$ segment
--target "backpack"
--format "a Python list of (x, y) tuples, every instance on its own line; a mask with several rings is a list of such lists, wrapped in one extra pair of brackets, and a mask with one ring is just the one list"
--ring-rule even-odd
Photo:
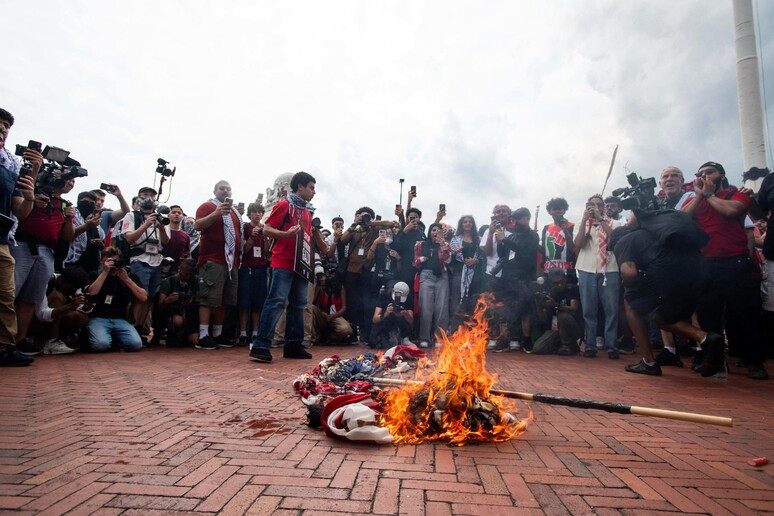
[[(122, 256), (122, 261), (128, 264), (131, 257), (138, 256), (143, 253), (142, 245), (137, 243), (133, 244), (129, 244), (124, 233), (123, 232), (111, 239), (111, 246), (114, 247), (120, 251)], [(142, 214), (138, 211), (133, 211), (134, 217), (135, 229), (142, 225), (143, 221)]]

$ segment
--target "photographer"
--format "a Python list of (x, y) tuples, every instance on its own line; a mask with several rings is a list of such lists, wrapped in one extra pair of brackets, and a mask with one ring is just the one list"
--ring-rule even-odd
[(105, 235), (100, 226), (100, 214), (95, 212), (97, 197), (91, 190), (79, 193), (77, 202), (74, 221), (74, 237), (70, 242), (67, 256), (64, 261), (64, 266), (78, 266), (87, 271), (96, 270), (100, 262), (100, 252), (104, 247), (104, 241)]
[[(101, 186), (105, 187), (107, 191), (99, 189), (92, 190), (96, 197), (95, 212), (100, 215), (100, 227), (104, 235), (108, 235), (112, 227), (126, 215), (132, 209), (123, 196), (121, 191), (117, 184), (107, 184), (103, 183)], [(106, 196), (106, 191), (114, 196), (119, 202), (120, 208), (117, 210), (108, 209), (104, 207)]]
[(419, 298), (420, 314), (419, 347), (424, 348), (428, 347), (430, 339), (436, 337), (436, 329), (448, 330), (449, 318), (449, 285), (448, 268), (451, 261), (451, 250), (449, 244), (445, 241), (442, 226), (437, 223), (432, 223), (428, 231), (428, 239), (415, 243), (414, 265), (419, 271)]
[(196, 275), (196, 263), (188, 257), (181, 262), (177, 273), (162, 280), (157, 305), (157, 311), (160, 319), (167, 331), (166, 342), (166, 347), (182, 346), (186, 344), (196, 345), (198, 338), (198, 302), (196, 298), (198, 283), (198, 279)]
[[(242, 248), (241, 215), (234, 209), (231, 185), (226, 181), (222, 180), (216, 183), (213, 191), (214, 197), (199, 206), (196, 212), (195, 229), (201, 232), (198, 261), (200, 287), (199, 338), (196, 348), (209, 350), (233, 346), (232, 338), (223, 334), (223, 325), (226, 305), (236, 307), (238, 298), (238, 272)], [(212, 321), (212, 337), (209, 328)]]
[(88, 312), (94, 307), (87, 302), (81, 290), (88, 282), (86, 270), (78, 266), (65, 267), (54, 283), (53, 289), (46, 300), (36, 306), (36, 316), (39, 321), (45, 323), (51, 323), (45, 331), (47, 338), (42, 353), (55, 355), (72, 353), (76, 350), (67, 345), (71, 336), (78, 334), (86, 327), (89, 319)]
[(144, 335), (143, 329), (150, 311), (152, 303), (158, 293), (162, 274), (163, 248), (169, 241), (169, 236), (156, 210), (157, 206), (156, 198), (157, 193), (153, 188), (143, 187), (138, 191), (137, 210), (127, 214), (122, 221), (121, 228), (121, 235), (129, 245), (130, 253), (128, 260), (131, 272), (140, 280), (140, 285), (146, 290), (148, 297), (147, 301), (133, 303), (134, 323), (138, 333)]
[(529, 283), (536, 279), (539, 247), (539, 236), (530, 227), (531, 212), (526, 208), (522, 207), (513, 212), (510, 217), (516, 223), (512, 233), (506, 237), (502, 226), (494, 233), (497, 244), (498, 265), (490, 271), (496, 276), (500, 267), (503, 274), (495, 279), (493, 292), (502, 306), (498, 309), (501, 321), (501, 333), (496, 351), (502, 352), (510, 349), (510, 342), (515, 339), (515, 327), (521, 321), (520, 347), (530, 353), (532, 349), (531, 332), (531, 319), (534, 305), (534, 301), (529, 289)]
[[(263, 234), (263, 225), (261, 221), (264, 215), (264, 207), (258, 203), (250, 203), (247, 208), (247, 214), (250, 222), (244, 225), (242, 231), (242, 258), (239, 270), (238, 295), (240, 334), (238, 341), (240, 345), (246, 345), (257, 336), (260, 319), (260, 314), (268, 292), (268, 273), (267, 246)], [(247, 329), (251, 329), (251, 338), (248, 338)], [(247, 328), (249, 319), (251, 323), (251, 328)]]
[(351, 325), (345, 318), (347, 310), (347, 292), (336, 276), (335, 269), (328, 268), (317, 274), (317, 279), (313, 303), (311, 307), (313, 324), (318, 342), (345, 342), (353, 332)]
[(50, 171), (44, 170), (37, 176), (34, 207), (27, 217), (20, 221), (15, 236), (18, 245), (11, 249), (11, 253), (16, 261), (15, 276), (16, 307), (18, 331), (17, 342), (25, 340), (35, 311), (35, 307), (45, 296), (49, 280), (54, 272), (55, 248), (59, 241), (68, 242), (72, 240), (74, 232), (73, 222), (75, 215), (75, 210), (71, 204), (62, 199), (62, 195), (70, 192), (74, 186), (76, 179), (59, 177)]
[(92, 273), (93, 282), (85, 288), (86, 300), (94, 305), (87, 327), (89, 349), (94, 352), (107, 352), (113, 344), (125, 351), (139, 351), (142, 347), (142, 341), (136, 329), (125, 319), (130, 303), (145, 303), (149, 298), (136, 275), (128, 273), (126, 268), (115, 266), (122, 256), (118, 249), (111, 247), (103, 251), (101, 271), (97, 274)]
[(406, 344), (411, 333), (413, 324), (413, 304), (410, 294), (410, 290), (407, 284), (403, 282), (396, 282), (391, 288), (387, 288), (380, 298), (372, 318), (373, 327), (369, 346), (375, 349), (387, 349), (402, 344)]
[(463, 215), (459, 220), (455, 236), (450, 240), (450, 249), (452, 253), (451, 272), (450, 316), (451, 320), (450, 332), (456, 331), (466, 317), (472, 316), (476, 300), (482, 288), (485, 267), (484, 262), (484, 254), (480, 247), (480, 238), (478, 234), (474, 218), (470, 215)]
[(406, 215), (406, 226), (395, 237), (392, 247), (398, 252), (402, 266), (400, 271), (396, 278), (394, 278), (407, 284), (414, 294), (415, 277), (419, 270), (414, 266), (414, 249), (417, 242), (425, 240), (424, 226), (421, 220), (422, 216), (422, 212), (416, 208), (408, 208)]
[(588, 199), (582, 220), (575, 234), (574, 244), (578, 251), (576, 265), (578, 275), (582, 309), (585, 325), (585, 348), (583, 356), (589, 358), (597, 357), (596, 340), (598, 317), (598, 306), (602, 305), (604, 312), (604, 342), (610, 359), (619, 359), (619, 351), (617, 347), (618, 333), (618, 319), (620, 288), (620, 276), (615, 258), (607, 244), (612, 230), (622, 224), (617, 221), (612, 221), (605, 216), (604, 202), (601, 195), (595, 194)]
[(548, 294), (538, 293), (536, 299), (540, 319), (549, 323), (549, 328), (535, 342), (532, 350), (534, 354), (556, 354), (564, 356), (572, 355), (579, 352), (577, 341), (582, 335), (579, 305), (580, 295), (577, 285), (568, 285), (566, 271), (556, 268), (549, 271), (546, 277), (552, 288)]
[(678, 211), (645, 211), (634, 209), (627, 226), (616, 229), (611, 238), (610, 242), (620, 265), (621, 276), (625, 290), (624, 296), (627, 319), (643, 354), (642, 362), (625, 366), (628, 372), (657, 376), (661, 375), (661, 367), (653, 354), (648, 334), (647, 316), (655, 311), (655, 320), (660, 328), (695, 341), (703, 351), (699, 370), (702, 376), (710, 376), (720, 371), (724, 364), (724, 340), (722, 335), (704, 331), (689, 322), (696, 307), (703, 295), (702, 288), (705, 278), (703, 262), (700, 250), (707, 242), (707, 236), (690, 217)]
[(14, 261), (9, 248), (10, 232), (14, 223), (14, 217), (18, 220), (24, 219), (33, 210), (34, 198), (34, 184), (44, 158), (38, 150), (27, 148), (23, 154), (24, 161), (29, 165), (30, 175), (19, 176), (21, 165), (5, 146), (10, 128), (15, 121), (10, 112), (0, 108), (0, 366), (23, 366), (31, 364), (34, 360), (16, 351), (17, 318), (14, 305), (15, 297), (14, 277), (15, 271)]
[(348, 255), (349, 244), (340, 241), (344, 232), (344, 220), (339, 216), (333, 218), (331, 222), (333, 231), (325, 240), (329, 250), (326, 254), (329, 263), (342, 264), (342, 269), (339, 275), (343, 278), (346, 271), (345, 262)]

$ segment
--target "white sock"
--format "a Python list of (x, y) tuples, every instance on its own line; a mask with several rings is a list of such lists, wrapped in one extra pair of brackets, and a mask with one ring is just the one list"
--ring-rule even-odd
[(668, 351), (673, 354), (677, 354), (676, 351), (676, 347), (670, 346), (664, 346), (664, 349)]
[(213, 337), (219, 337), (222, 333), (223, 329), (223, 325), (213, 325), (213, 333), (212, 331)]
[(657, 363), (655, 361), (651, 362), (646, 361), (643, 357), (643, 363), (647, 365), (648, 366), (653, 366)]
[(257, 338), (258, 334), (258, 331), (257, 330), (252, 332), (252, 336), (253, 338)]
[(246, 330), (240, 330), (240, 337), (246, 337), (247, 335)]
[(207, 336), (208, 336), (209, 329), (209, 325), (199, 325), (199, 338), (202, 339)]

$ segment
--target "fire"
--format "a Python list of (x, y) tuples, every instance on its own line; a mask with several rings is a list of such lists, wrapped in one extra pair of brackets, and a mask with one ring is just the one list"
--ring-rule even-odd
[(383, 391), (380, 396), (383, 412), (380, 417), (380, 425), (388, 428), (396, 442), (419, 443), (431, 440), (446, 440), (451, 444), (459, 446), (472, 442), (509, 440), (526, 431), (529, 418), (519, 421), (511, 414), (516, 412), (516, 401), (489, 393), (498, 377), (486, 370), (486, 347), (488, 340), (488, 324), (486, 319), (487, 301), (482, 298), (478, 301), (472, 321), (465, 323), (452, 337), (442, 334), (443, 344), (435, 368), (421, 367), (417, 369), (416, 380), (423, 383), (408, 384), (398, 389)]

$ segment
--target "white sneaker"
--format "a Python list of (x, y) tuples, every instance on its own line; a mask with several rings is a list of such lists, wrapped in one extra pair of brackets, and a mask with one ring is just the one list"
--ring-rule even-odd
[(419, 343), (419, 347), (422, 348), (428, 348), (429, 346), (429, 345), (428, 341), (422, 341)]
[(509, 349), (512, 351), (516, 351), (521, 350), (521, 346), (519, 341), (513, 340), (512, 339), (509, 343)]
[(443, 347), (443, 343), (441, 342), (435, 342), (434, 346), (436, 347), (434, 348), (441, 348)]
[(59, 339), (55, 339), (57, 340), (48, 341), (45, 345), (43, 349), (43, 354), (51, 355), (55, 355), (68, 354), (75, 352), (75, 349), (68, 347), (64, 342)]
[(596, 346), (598, 350), (602, 350), (605, 349), (605, 345), (604, 338), (600, 336), (599, 336), (597, 337), (596, 338)]
[(487, 346), (486, 350), (493, 350), (497, 348), (497, 341), (495, 340), (489, 340)]
[(404, 337), (401, 343), (402, 345), (407, 346), (412, 346), (414, 345), (408, 337)]

